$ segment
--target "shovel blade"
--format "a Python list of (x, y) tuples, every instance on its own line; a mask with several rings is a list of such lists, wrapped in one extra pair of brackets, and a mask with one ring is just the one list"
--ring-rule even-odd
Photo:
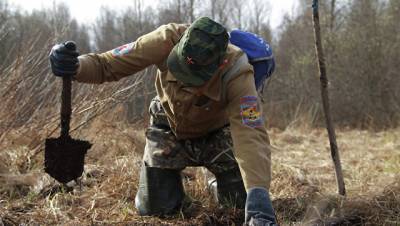
[(92, 145), (90, 142), (82, 140), (77, 140), (69, 138), (52, 138), (46, 139), (45, 146), (45, 172), (55, 179), (61, 183), (67, 183), (78, 178), (82, 175), (84, 168), (84, 161), (86, 153), (90, 149)]

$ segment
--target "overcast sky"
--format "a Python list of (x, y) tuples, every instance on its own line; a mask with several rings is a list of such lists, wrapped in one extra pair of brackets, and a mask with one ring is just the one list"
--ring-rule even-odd
[[(72, 16), (76, 18), (79, 22), (93, 22), (97, 15), (101, 6), (107, 6), (111, 8), (118, 9), (122, 9), (127, 6), (132, 4), (132, 0), (58, 0), (55, 2), (64, 2), (69, 5)], [(271, 8), (271, 24), (272, 28), (276, 28), (280, 24), (282, 17), (285, 12), (292, 12), (296, 4), (296, 0), (270, 0)], [(46, 8), (51, 7), (54, 1), (55, 0), (8, 0), (9, 3), (16, 5), (28, 10)], [(159, 0), (154, 0), (150, 1), (145, 1), (145, 3), (151, 4), (154, 6), (154, 2), (157, 2)]]

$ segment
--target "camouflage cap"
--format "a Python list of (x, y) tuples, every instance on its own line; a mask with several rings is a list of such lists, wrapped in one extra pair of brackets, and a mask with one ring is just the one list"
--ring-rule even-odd
[(222, 62), (227, 48), (229, 37), (225, 27), (207, 17), (201, 17), (193, 22), (187, 30), (183, 34), (178, 44), (175, 45), (167, 60), (167, 64), (169, 69), (175, 77), (186, 85), (197, 86), (203, 85), (207, 81), (213, 76)]

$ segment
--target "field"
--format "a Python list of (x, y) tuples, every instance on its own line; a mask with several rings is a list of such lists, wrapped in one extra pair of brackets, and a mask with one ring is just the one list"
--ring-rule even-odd
[[(65, 186), (61, 186), (43, 172), (43, 145), (35, 149), (30, 147), (45, 140), (46, 134), (32, 134), (32, 129), (21, 128), (8, 131), (0, 145), (0, 225), (52, 225), (56, 224), (73, 225), (241, 225), (243, 218), (243, 211), (235, 209), (221, 209), (216, 205), (208, 192), (200, 169), (190, 168), (183, 172), (186, 191), (196, 202), (189, 208), (170, 218), (139, 217), (133, 205), (144, 141), (144, 124), (129, 124), (99, 117), (72, 136), (88, 140), (94, 144), (87, 157), (84, 175), (78, 183), (73, 182)], [(270, 129), (269, 132), (273, 147), (273, 178), (271, 192), (280, 225), (400, 225), (400, 130), (396, 129), (378, 132), (342, 128), (338, 130), (338, 141), (347, 189), (347, 198), (336, 196), (336, 183), (325, 129), (301, 125), (288, 128), (284, 130)]]
[(150, 101), (155, 95), (154, 78), (156, 67), (149, 67), (117, 82), (101, 85), (73, 83), (73, 119), (71, 123), (72, 137), (87, 140), (94, 144), (87, 154), (84, 175), (77, 181), (63, 186), (43, 172), (44, 144), (47, 137), (58, 137), (61, 79), (52, 75), (49, 63), (49, 52), (55, 44), (70, 40), (76, 41), (80, 53), (103, 52), (133, 41), (162, 25), (172, 22), (189, 23), (203, 14), (224, 23), (228, 29), (239, 28), (257, 33), (272, 44), (277, 70), (267, 84), (264, 92), (269, 135), (272, 143), (273, 177), (271, 189), (272, 200), (280, 225), (385, 225), (400, 226), (400, 113), (400, 54), (400, 0), (320, 1), (322, 42), (324, 46), (329, 81), (328, 86), (332, 118), (337, 127), (337, 137), (347, 191), (347, 197), (338, 197), (333, 164), (330, 155), (329, 144), (321, 104), (320, 87), (312, 26), (310, 0), (300, 0), (292, 14), (282, 15), (281, 25), (273, 29), (270, 25), (271, 9), (269, 0), (231, 1), (165, 0), (166, 4), (152, 3), (157, 8), (143, 7), (145, 0), (131, 0), (132, 5), (123, 10), (112, 7), (101, 8), (95, 22), (81, 24), (69, 10), (69, 1), (50, 1), (49, 8), (33, 10), (22, 7), (14, 7), (11, 0), (0, 0), (0, 225), (230, 225), (243, 225), (244, 211), (235, 208), (223, 209), (218, 206), (207, 189), (203, 169), (190, 167), (182, 172), (186, 192), (194, 200), (191, 205), (170, 218), (140, 217), (136, 212), (134, 201), (145, 140), (144, 133), (148, 119), (147, 109)]

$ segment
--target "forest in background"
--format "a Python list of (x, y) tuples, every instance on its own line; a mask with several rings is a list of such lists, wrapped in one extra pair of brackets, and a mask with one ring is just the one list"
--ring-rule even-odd
[[(306, 122), (315, 126), (323, 125), (318, 76), (310, 10), (311, 1), (301, 0), (293, 16), (286, 15), (280, 27), (275, 31), (271, 31), (269, 24), (269, 5), (267, 0), (252, 0), (243, 5), (243, 1), (237, 0), (206, 1), (190, 0), (162, 0), (156, 8), (144, 7), (143, 0), (133, 0), (131, 6), (120, 12), (109, 8), (102, 8), (98, 17), (93, 24), (79, 24), (71, 15), (67, 6), (62, 3), (54, 4), (52, 8), (27, 12), (13, 6), (6, 0), (0, 0), (0, 67), (1, 95), (12, 97), (4, 104), (14, 110), (15, 116), (11, 121), (3, 120), (3, 125), (20, 124), (32, 119), (36, 115), (22, 105), (26, 100), (17, 99), (29, 90), (34, 91), (29, 104), (36, 103), (40, 106), (33, 112), (43, 112), (46, 106), (52, 106), (56, 100), (48, 89), (55, 80), (47, 75), (50, 74), (47, 55), (53, 44), (70, 39), (76, 41), (81, 53), (106, 51), (132, 41), (163, 24), (171, 22), (189, 23), (199, 16), (208, 16), (226, 25), (229, 29), (237, 28), (257, 33), (272, 43), (277, 63), (276, 72), (264, 91), (266, 109), (270, 126), (285, 128), (293, 124)], [(388, 128), (398, 126), (400, 113), (400, 63), (400, 2), (396, 0), (331, 0), (321, 2), (322, 31), (330, 82), (329, 89), (334, 122), (340, 125), (361, 128)], [(134, 92), (125, 92), (122, 102), (125, 110), (124, 118), (131, 122), (146, 117), (148, 100), (154, 95), (153, 79), (145, 79), (143, 87), (137, 87)], [(123, 87), (129, 87), (141, 77), (153, 77), (155, 69), (150, 69), (138, 76), (126, 79), (109, 87), (95, 88), (83, 85), (77, 85), (77, 98), (89, 100), (98, 98), (95, 94), (101, 91), (105, 98)]]
[(207, 188), (207, 181), (201, 168), (187, 168), (182, 174), (185, 190), (199, 205), (187, 213), (180, 213), (172, 218), (142, 217), (137, 214), (134, 201), (145, 142), (148, 103), (155, 94), (154, 81), (155, 68), (150, 68), (117, 82), (100, 85), (73, 83), (73, 113), (70, 132), (74, 138), (89, 140), (93, 145), (85, 160), (85, 170), (78, 182), (65, 186), (58, 183), (43, 171), (45, 139), (58, 136), (59, 130), (61, 80), (50, 73), (48, 54), (53, 44), (67, 40), (76, 40), (81, 53), (106, 51), (133, 40), (167, 22), (189, 22), (202, 15), (207, 15), (232, 28), (240, 28), (258, 33), (272, 43), (277, 63), (276, 72), (265, 88), (264, 96), (268, 127), (272, 148), (272, 172), (271, 195), (279, 225), (400, 225), (400, 134), (399, 121), (400, 79), (399, 72), (400, 0), (334, 0), (320, 1), (323, 42), (327, 59), (331, 104), (334, 120), (338, 124), (337, 135), (347, 192), (347, 197), (336, 196), (336, 183), (321, 108), (320, 94), (311, 18), (311, 0), (299, 0), (299, 6), (292, 15), (286, 15), (281, 26), (274, 30), (269, 27), (269, 8), (267, 0), (242, 1), (228, 0), (165, 0), (155, 8), (144, 8), (144, 0), (132, 0), (132, 6), (120, 12), (104, 7), (94, 24), (79, 24), (71, 15), (66, 4), (55, 4), (50, 9), (36, 10), (28, 13), (11, 5), (10, 1), (0, 0), (0, 225), (153, 225), (242, 225), (244, 212), (235, 208), (220, 209)]

